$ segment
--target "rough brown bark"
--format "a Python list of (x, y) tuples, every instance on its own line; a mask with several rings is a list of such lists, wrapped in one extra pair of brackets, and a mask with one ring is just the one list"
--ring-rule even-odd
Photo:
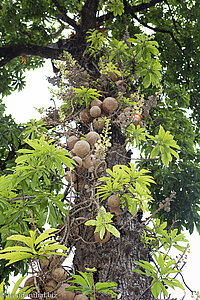
[[(79, 234), (82, 236), (83, 240), (78, 240), (75, 244), (76, 249), (73, 263), (75, 270), (85, 271), (85, 268), (96, 268), (95, 279), (97, 281), (115, 281), (118, 285), (117, 293), (122, 296), (118, 299), (129, 300), (134, 300), (138, 299), (149, 300), (154, 299), (150, 291), (150, 279), (132, 271), (135, 268), (134, 261), (140, 259), (149, 260), (149, 251), (140, 240), (140, 235), (142, 232), (142, 228), (136, 217), (134, 219), (129, 212), (124, 212), (120, 221), (120, 222), (114, 224), (121, 234), (120, 238), (113, 237), (112, 235), (110, 240), (104, 244), (94, 243), (94, 238), (93, 234), (94, 228), (87, 228), (83, 227)], [(107, 165), (111, 170), (113, 166), (117, 164), (127, 164), (130, 160), (130, 158), (122, 144), (124, 144), (124, 138), (118, 127), (113, 128), (112, 141), (112, 148), (108, 151), (106, 159)], [(91, 195), (85, 193), (83, 189), (75, 203), (79, 203)], [(77, 216), (88, 217), (91, 215), (89, 211), (85, 210)], [(99, 299), (112, 299), (102, 295)], [(91, 184), (85, 179), (84, 184)], [(84, 239), (87, 242), (83, 242)]]

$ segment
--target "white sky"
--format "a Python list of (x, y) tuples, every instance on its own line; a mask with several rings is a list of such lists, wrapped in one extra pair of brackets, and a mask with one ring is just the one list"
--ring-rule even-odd
[[(44, 68), (31, 71), (27, 71), (26, 82), (26, 87), (20, 92), (15, 92), (11, 95), (4, 99), (4, 103), (5, 103), (7, 107), (6, 114), (12, 114), (16, 122), (24, 123), (25, 122), (32, 118), (34, 119), (38, 119), (42, 116), (33, 108), (35, 107), (39, 108), (53, 106), (53, 102), (50, 100), (51, 96), (48, 87), (50, 86), (46, 79), (47, 76), (53, 76), (52, 68), (50, 60), (45, 63)], [(200, 238), (199, 234), (195, 231), (190, 237), (186, 231), (186, 236), (190, 242), (190, 255), (189, 253), (186, 266), (184, 267), (183, 274), (185, 281), (191, 290), (196, 291), (200, 290), (200, 278), (199, 274), (200, 266), (200, 256), (199, 252), (200, 246)], [(178, 300), (184, 299), (185, 300), (192, 300), (191, 293), (186, 289), (186, 295), (183, 299), (184, 293), (181, 289), (177, 288), (172, 294), (173, 297), (177, 297)], [(14, 281), (12, 278), (12, 282)]]
[(52, 76), (53, 74), (51, 62), (49, 59), (45, 64), (43, 68), (33, 70), (26, 72), (26, 86), (21, 92), (15, 91), (9, 97), (4, 98), (4, 102), (7, 108), (6, 113), (12, 115), (17, 123), (25, 123), (32, 119), (40, 119), (42, 115), (40, 115), (35, 108), (54, 106), (54, 102), (50, 100), (51, 96), (49, 89), (50, 85), (46, 79), (48, 76)]

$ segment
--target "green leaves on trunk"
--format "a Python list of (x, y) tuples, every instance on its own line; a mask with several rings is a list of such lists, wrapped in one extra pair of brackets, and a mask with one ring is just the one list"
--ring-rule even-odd
[(97, 100), (101, 95), (102, 94), (95, 89), (89, 88), (84, 88), (86, 87), (82, 86), (79, 88), (73, 88), (73, 90), (75, 94), (75, 98), (77, 98), (80, 105), (85, 104), (87, 109), (88, 107), (89, 109), (90, 102), (93, 100)]
[(148, 211), (147, 202), (151, 201), (150, 191), (148, 187), (153, 183), (155, 183), (152, 176), (148, 175), (149, 171), (144, 169), (137, 171), (135, 169), (135, 165), (130, 162), (129, 167), (124, 165), (115, 165), (112, 170), (108, 169), (106, 170), (110, 177), (102, 177), (98, 180), (106, 183), (98, 187), (98, 191), (97, 195), (99, 195), (103, 200), (107, 199), (110, 195), (115, 194), (120, 195), (122, 205), (124, 208), (127, 204), (129, 210), (132, 214), (136, 213), (138, 208), (141, 207), (143, 211)]
[(159, 54), (159, 52), (157, 48), (159, 47), (158, 43), (155, 41), (151, 41), (149, 37), (144, 34), (135, 34), (136, 38), (129, 38), (128, 41), (129, 42), (134, 44), (133, 49), (134, 49), (133, 53), (135, 54), (136, 66), (136, 70), (135, 74), (142, 78), (143, 80), (143, 85), (145, 89), (150, 87), (152, 84), (152, 87), (159, 87), (160, 85), (161, 77), (161, 73), (162, 67), (160, 63), (158, 58)]
[(52, 140), (46, 141), (44, 136), (39, 139), (29, 140), (24, 140), (28, 145), (34, 149), (22, 149), (18, 150), (18, 153), (22, 153), (23, 155), (18, 156), (15, 161), (17, 165), (13, 169), (13, 174), (8, 176), (4, 178), (4, 182), (7, 181), (7, 184), (11, 186), (12, 188), (21, 186), (25, 192), (41, 187), (43, 182), (47, 186), (51, 185), (51, 180), (54, 176), (59, 177), (64, 176), (65, 172), (65, 166), (66, 166), (72, 169), (75, 163), (70, 157), (71, 155), (67, 150), (59, 148), (52, 144), (54, 141)]
[(113, 282), (100, 282), (94, 283), (93, 274), (93, 272), (98, 271), (94, 268), (92, 269), (86, 268), (87, 271), (90, 271), (88, 272), (84, 272), (78, 271), (79, 275), (72, 274), (70, 275), (74, 277), (74, 279), (67, 281), (76, 284), (76, 285), (71, 286), (65, 290), (72, 291), (79, 291), (84, 295), (91, 295), (90, 299), (96, 299), (94, 294), (100, 293), (107, 294), (112, 296), (112, 298), (116, 298), (117, 294), (112, 290), (117, 288), (117, 283)]
[(113, 216), (115, 216), (108, 212), (107, 213), (103, 206), (101, 206), (99, 211), (96, 217), (96, 220), (90, 220), (85, 222), (85, 225), (90, 226), (96, 226), (95, 232), (100, 232), (100, 239), (103, 239), (107, 229), (111, 233), (118, 238), (120, 237), (120, 233), (112, 224), (111, 226)]
[[(187, 239), (185, 238), (184, 234), (178, 234), (178, 230), (174, 229), (169, 231), (166, 230), (167, 222), (160, 223), (160, 219), (157, 218), (155, 221), (152, 221), (153, 229), (150, 225), (146, 227), (142, 236), (142, 241), (145, 246), (152, 249), (151, 263), (147, 261), (143, 260), (135, 261), (135, 264), (141, 267), (141, 269), (136, 268), (133, 271), (147, 276), (152, 278), (151, 287), (151, 291), (155, 298), (157, 299), (161, 292), (167, 297), (168, 293), (166, 287), (167, 286), (173, 288), (178, 287), (184, 289), (182, 285), (179, 280), (175, 279), (181, 269), (180, 265), (181, 261), (181, 257), (185, 254), (188, 248), (188, 244), (184, 246), (179, 243), (188, 243)], [(178, 260), (172, 259), (170, 251), (174, 248), (182, 253)]]
[(173, 274), (175, 275), (180, 272), (178, 271), (180, 270), (175, 269), (177, 264), (176, 260), (173, 260), (169, 258), (164, 254), (158, 251), (158, 255), (154, 254), (153, 255), (156, 264), (155, 267), (152, 264), (145, 260), (135, 261), (135, 265), (136, 264), (145, 270), (145, 271), (140, 270), (142, 269), (134, 269), (133, 272), (136, 272), (153, 278), (151, 285), (151, 291), (156, 300), (161, 292), (166, 296), (168, 296), (168, 291), (167, 293), (166, 285), (172, 288), (178, 287), (184, 290), (184, 288), (180, 282), (176, 279), (170, 276)]

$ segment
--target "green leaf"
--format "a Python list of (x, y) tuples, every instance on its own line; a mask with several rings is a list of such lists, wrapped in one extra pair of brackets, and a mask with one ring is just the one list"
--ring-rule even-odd
[(147, 74), (143, 79), (143, 83), (145, 88), (148, 88), (151, 84), (152, 80), (151, 82), (151, 75), (152, 74), (148, 73)]
[(4, 300), (4, 296), (3, 298), (4, 292), (3, 294), (4, 282), (6, 280), (3, 280), (0, 285), (0, 300)]
[(105, 227), (103, 225), (100, 231), (100, 239), (103, 239), (105, 234)]
[(106, 229), (112, 233), (112, 234), (118, 238), (120, 237), (120, 233), (113, 225), (109, 224), (107, 224), (106, 227)]
[(151, 291), (154, 297), (157, 299), (161, 291), (164, 291), (164, 295), (167, 296), (168, 294), (162, 283), (158, 280), (154, 282), (151, 288)]
[(28, 237), (21, 235), (13, 235), (9, 237), (8, 236), (7, 240), (10, 240), (22, 242), (24, 243), (31, 248), (33, 247), (33, 242), (30, 237)]
[(96, 220), (88, 220), (90, 221), (86, 221), (85, 224), (85, 225), (89, 226), (92, 225), (90, 226), (95, 226), (96, 224)]
[(6, 265), (7, 266), (12, 264), (18, 261), (30, 258), (32, 258), (35, 256), (31, 254), (26, 252), (21, 252), (17, 253), (17, 252), (15, 253), (11, 252), (13, 253), (0, 254), (0, 259), (10, 260), (9, 261)]
[(151, 151), (150, 158), (154, 158), (159, 155), (160, 151), (160, 147), (159, 146), (155, 146), (155, 148)]
[(19, 287), (21, 283), (24, 279), (26, 276), (25, 276), (21, 278), (16, 282), (16, 285), (15, 283), (14, 287), (11, 294), (14, 295), (16, 294)]
[(49, 229), (46, 230), (46, 231), (39, 235), (39, 237), (35, 240), (35, 244), (36, 246), (40, 243), (48, 238), (55, 236), (56, 232), (60, 230), (59, 229), (51, 228)]

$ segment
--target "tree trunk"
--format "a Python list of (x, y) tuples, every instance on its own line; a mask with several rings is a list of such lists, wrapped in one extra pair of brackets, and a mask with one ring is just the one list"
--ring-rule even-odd
[[(138, 273), (131, 272), (135, 268), (134, 261), (140, 259), (149, 260), (149, 252), (140, 241), (140, 235), (142, 232), (142, 228), (137, 218), (131, 218), (132, 215), (128, 212), (123, 212), (120, 222), (115, 222), (114, 226), (120, 231), (121, 235), (119, 239), (112, 235), (110, 240), (105, 243), (94, 243), (93, 227), (87, 228), (85, 225), (79, 233), (85, 241), (79, 239), (75, 245), (76, 249), (73, 262), (75, 270), (77, 270), (85, 272), (85, 268), (91, 268), (95, 267), (97, 270), (95, 274), (95, 281), (115, 281), (118, 285), (117, 293), (122, 296), (117, 299), (129, 300), (139, 299), (148, 300), (154, 299), (150, 291), (150, 279)], [(107, 166), (112, 169), (113, 166), (117, 164), (127, 164), (130, 160), (129, 154), (124, 148), (124, 138), (119, 129), (116, 127), (112, 129), (114, 134), (112, 134), (112, 146), (108, 152), (106, 158)], [(75, 202), (79, 203), (91, 195), (85, 193), (84, 188)], [(79, 216), (90, 218), (91, 214), (90, 211), (82, 210), (83, 213), (78, 215)], [(90, 180), (85, 180), (84, 184), (90, 185), (90, 190), (92, 189)], [(100, 299), (112, 299), (102, 295)], [(106, 207), (105, 203), (102, 204)]]

